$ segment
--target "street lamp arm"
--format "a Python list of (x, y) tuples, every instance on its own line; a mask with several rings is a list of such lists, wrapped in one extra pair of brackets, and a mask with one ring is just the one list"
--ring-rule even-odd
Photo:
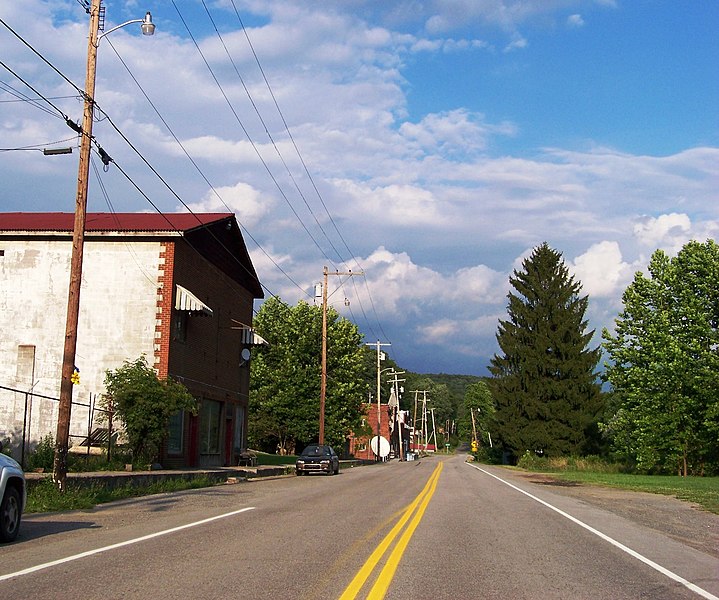
[(97, 41), (97, 45), (99, 45), (101, 39), (106, 36), (115, 31), (128, 25), (136, 23), (142, 23), (142, 27), (141, 27), (143, 35), (154, 35), (155, 27), (152, 21), (151, 13), (148, 11), (143, 19), (135, 19), (127, 21), (112, 28), (98, 35)]

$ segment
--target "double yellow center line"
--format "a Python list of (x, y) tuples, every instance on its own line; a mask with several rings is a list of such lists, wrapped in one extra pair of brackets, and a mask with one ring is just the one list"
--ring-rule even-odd
[(443, 463), (439, 463), (435, 469), (421, 492), (407, 508), (400, 519), (373, 552), (342, 594), (339, 600), (354, 600), (388, 549), (408, 522), (409, 523), (395, 546), (366, 598), (370, 600), (381, 600), (385, 595), (393, 578), (400, 561), (413, 534), (422, 518), (427, 507), (436, 489)]

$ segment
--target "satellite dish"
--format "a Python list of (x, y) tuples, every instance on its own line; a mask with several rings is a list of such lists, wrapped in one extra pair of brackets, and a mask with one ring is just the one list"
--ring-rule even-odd
[(247, 348), (243, 348), (241, 352), (241, 356), (242, 360), (246, 362), (250, 360), (251, 355), (251, 351)]
[(382, 459), (388, 456), (390, 452), (390, 446), (389, 442), (386, 438), (379, 436), (375, 436), (370, 440), (370, 445), (371, 449), (376, 456), (378, 454)]

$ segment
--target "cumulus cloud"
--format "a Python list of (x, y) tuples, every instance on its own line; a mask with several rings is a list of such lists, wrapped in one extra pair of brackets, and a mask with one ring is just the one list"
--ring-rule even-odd
[(516, 126), (508, 122), (497, 124), (486, 123), (484, 115), (471, 112), (465, 109), (457, 109), (444, 113), (426, 115), (419, 123), (404, 122), (400, 127), (400, 133), (411, 142), (415, 142), (425, 150), (449, 154), (464, 153), (486, 149), (490, 136), (499, 134), (509, 136), (515, 135), (517, 131)]
[[(487, 62), (489, 82), (500, 86), (509, 73), (499, 67), (523, 68), (527, 52), (504, 55), (501, 50), (527, 49), (537, 33), (581, 26), (592, 12), (615, 6), (614, 0), (426, 0), (352, 0), (319, 4), (314, 0), (246, 0), (248, 33), (264, 70), (261, 74), (228, 2), (209, 3), (215, 16), (228, 9), (222, 35), (253, 98), (251, 102), (211, 28), (195, 31), (199, 44), (224, 88), (221, 92), (180, 23), (171, 21), (151, 39), (121, 30), (110, 40), (183, 144), (183, 151), (150, 109), (110, 47), (103, 42), (98, 69), (98, 102), (194, 211), (234, 211), (255, 239), (247, 242), (261, 282), (288, 302), (309, 298), (325, 264), (342, 266), (348, 250), (366, 271), (365, 281), (347, 288), (356, 320), (368, 332), (376, 313), (398, 345), (440, 346), (451, 370), (456, 352), (492, 354), (497, 320), (504, 314), (509, 274), (543, 240), (560, 251), (595, 302), (589, 305), (599, 314), (609, 313), (632, 271), (643, 267), (654, 248), (675, 251), (688, 240), (719, 236), (717, 201), (719, 149), (706, 145), (651, 156), (579, 138), (593, 135), (577, 121), (577, 140), (536, 141), (545, 133), (516, 109), (521, 97), (491, 112), (481, 89), (461, 70), (477, 57)], [(85, 13), (74, 4), (31, 0), (3, 3), (0, 13), (76, 82), (84, 78), (87, 26)], [(38, 161), (37, 153), (6, 153), (0, 166), (6, 210), (57, 210), (59, 199), (71, 210), (77, 180), (65, 161)], [(68, 137), (66, 124), (25, 103), (4, 103), (0, 127), (8, 147)], [(98, 140), (161, 210), (179, 210), (177, 200), (101, 119), (93, 130)], [(23, 48), (0, 36), (3, 60), (19, 68), (49, 95), (66, 96), (69, 89)], [(437, 90), (441, 82), (422, 80), (416, 72), (450, 63), (464, 84), (480, 91), (447, 102)], [(118, 210), (148, 210), (147, 204), (112, 167), (103, 175)], [(75, 96), (56, 101), (75, 120), (82, 110)], [(109, 7), (108, 22), (120, 22), (135, 15)], [(163, 56), (163, 69), (157, 69), (157, 55)], [(203, 172), (200, 176), (185, 150)]]
[(440, 204), (431, 191), (418, 186), (393, 184), (385, 186), (370, 186), (347, 180), (335, 181), (335, 186), (347, 197), (351, 199), (352, 205), (360, 209), (365, 218), (373, 222), (381, 221), (386, 225), (400, 226), (406, 228), (417, 226), (437, 227), (447, 223), (446, 217), (440, 213)]
[(595, 298), (604, 298), (615, 297), (621, 294), (631, 280), (633, 272), (629, 265), (622, 259), (622, 254), (618, 242), (614, 241), (602, 241), (589, 247), (587, 251), (577, 256), (570, 267), (581, 284), (583, 293)]
[(652, 249), (659, 248), (667, 250), (674, 253), (680, 249), (682, 245), (690, 240), (692, 226), (690, 216), (680, 213), (662, 214), (658, 217), (641, 217), (634, 226), (634, 234), (641, 244)]
[[(246, 227), (251, 227), (257, 224), (259, 220), (271, 211), (274, 202), (259, 191), (246, 183), (240, 182), (232, 186), (219, 187), (209, 191), (199, 202), (186, 204), (189, 210), (196, 213), (203, 212), (234, 212), (239, 222)], [(178, 211), (184, 210), (184, 206), (177, 206)]]

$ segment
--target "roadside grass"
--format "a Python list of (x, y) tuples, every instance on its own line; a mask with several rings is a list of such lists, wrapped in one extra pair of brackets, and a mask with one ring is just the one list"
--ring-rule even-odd
[(712, 513), (719, 514), (719, 477), (688, 477), (657, 475), (641, 475), (618, 473), (583, 471), (564, 471), (551, 474), (559, 479), (594, 485), (598, 485), (673, 496), (681, 500), (695, 503)]
[(281, 455), (265, 453), (257, 451), (252, 451), (256, 455), (257, 465), (264, 466), (294, 465), (297, 458), (297, 456), (291, 455)]
[(46, 478), (32, 486), (28, 490), (26, 513), (51, 512), (92, 508), (98, 504), (129, 498), (171, 492), (215, 486), (217, 482), (208, 477), (198, 477), (191, 480), (177, 479), (166, 480), (143, 486), (135, 486), (129, 485), (112, 488), (97, 485), (86, 487), (68, 485), (65, 493), (61, 493), (50, 478)]
[(551, 458), (539, 457), (528, 451), (519, 461), (517, 467), (525, 470), (548, 474), (557, 479), (593, 485), (597, 485), (667, 495), (698, 504), (704, 509), (719, 515), (719, 477), (685, 477), (666, 475), (647, 475), (626, 473), (623, 465), (606, 461), (598, 457), (579, 457)]

